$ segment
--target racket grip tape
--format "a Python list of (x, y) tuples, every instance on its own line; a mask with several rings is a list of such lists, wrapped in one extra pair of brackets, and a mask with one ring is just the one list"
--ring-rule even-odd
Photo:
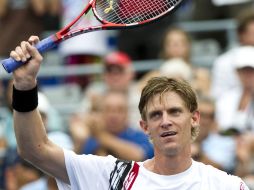
[[(56, 43), (54, 35), (49, 37), (41, 41), (35, 46), (38, 50), (41, 53), (47, 52), (46, 51), (54, 48), (57, 47), (57, 43)], [(19, 61), (17, 61), (12, 58), (9, 58), (2, 61), (2, 64), (5, 70), (9, 73), (13, 72), (15, 70), (24, 64), (25, 64), (25, 62)]]

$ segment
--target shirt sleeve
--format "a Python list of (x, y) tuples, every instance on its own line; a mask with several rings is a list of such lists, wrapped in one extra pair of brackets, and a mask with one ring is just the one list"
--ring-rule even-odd
[(206, 165), (206, 170), (202, 170), (210, 176), (210, 181), (209, 179), (208, 184), (212, 184), (213, 188), (216, 187), (216, 189), (227, 190), (249, 190), (248, 186), (246, 185), (242, 179), (237, 176), (228, 174), (226, 172), (213, 167), (213, 166)]
[(248, 187), (242, 179), (236, 176), (231, 176), (229, 175), (231, 178), (232, 179), (227, 181), (229, 185), (227, 186), (231, 187), (227, 189), (229, 190), (249, 190), (249, 189)]
[(56, 179), (59, 190), (87, 190), (91, 189), (92, 190), (107, 189), (109, 184), (110, 173), (114, 167), (116, 160), (117, 159), (111, 156), (103, 157), (92, 155), (78, 155), (73, 152), (68, 150), (64, 150), (66, 168), (70, 182), (70, 185), (65, 183), (60, 180)]
[(246, 184), (242, 181), (240, 181), (239, 190), (249, 190), (249, 189)]

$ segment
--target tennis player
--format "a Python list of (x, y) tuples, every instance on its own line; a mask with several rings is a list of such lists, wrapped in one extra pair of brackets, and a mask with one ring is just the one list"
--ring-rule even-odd
[(11, 57), (17, 60), (29, 61), (13, 73), (14, 81), (13, 94), (14, 124), (18, 147), (19, 154), (24, 158), (45, 172), (55, 177), (60, 190), (144, 190), (237, 190), (248, 190), (248, 188), (239, 177), (229, 175), (224, 172), (199, 162), (192, 160), (191, 155), (191, 142), (195, 139), (198, 134), (200, 115), (198, 108), (196, 95), (188, 83), (164, 77), (160, 77), (151, 79), (144, 88), (140, 99), (139, 108), (141, 115), (140, 125), (143, 130), (150, 138), (154, 146), (154, 158), (141, 162), (126, 161), (120, 160), (111, 156), (102, 157), (91, 155), (77, 155), (73, 152), (60, 148), (48, 139), (41, 117), (37, 108), (38, 103), (36, 78), (42, 61), (42, 57), (37, 50), (32, 46), (40, 40), (33, 35), (28, 42), (23, 42), (15, 50), (11, 52)]

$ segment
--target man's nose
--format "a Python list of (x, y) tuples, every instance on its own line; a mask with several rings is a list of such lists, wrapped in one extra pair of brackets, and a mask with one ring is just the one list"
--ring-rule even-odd
[(170, 127), (172, 125), (172, 121), (171, 121), (170, 117), (167, 112), (163, 112), (162, 120), (161, 125), (161, 127), (166, 128)]

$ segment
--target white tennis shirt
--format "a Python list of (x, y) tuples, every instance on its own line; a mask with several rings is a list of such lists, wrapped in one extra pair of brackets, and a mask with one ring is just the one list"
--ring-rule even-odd
[(59, 190), (145, 190), (219, 190), (249, 190), (248, 188), (240, 178), (230, 175), (211, 166), (205, 165), (199, 162), (193, 161), (191, 167), (184, 172), (174, 175), (167, 176), (159, 175), (147, 170), (143, 166), (143, 162), (125, 162), (117, 159), (111, 156), (104, 157), (100, 157), (92, 155), (77, 155), (70, 151), (64, 150), (67, 171), (71, 185), (67, 184), (56, 178)]

